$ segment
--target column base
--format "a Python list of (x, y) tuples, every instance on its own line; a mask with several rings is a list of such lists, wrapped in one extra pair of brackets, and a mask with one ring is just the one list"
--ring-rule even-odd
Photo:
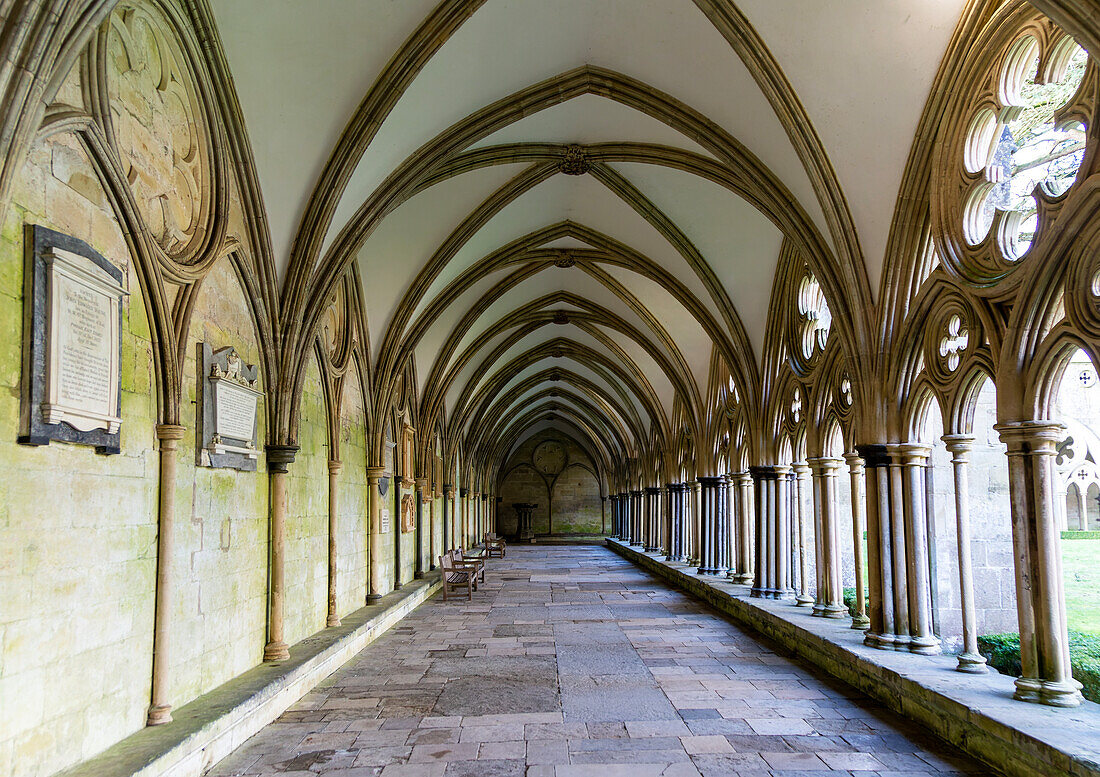
[(814, 605), (815, 603), (814, 599), (803, 593), (798, 593), (795, 597), (795, 602), (796, 606), (807, 606)]
[(1049, 706), (1067, 708), (1080, 706), (1083, 700), (1080, 690), (1082, 686), (1078, 681), (1071, 679), (1065, 682), (1041, 681), (1041, 703)]
[(958, 664), (955, 670), (963, 673), (976, 674), (986, 674), (988, 670), (985, 657), (978, 654), (964, 652), (958, 656)]
[(864, 644), (870, 647), (883, 650), (895, 650), (895, 640), (893, 635), (887, 634), (877, 634), (868, 630), (864, 639)]
[(156, 726), (166, 724), (172, 722), (172, 717), (170, 713), (172, 705), (168, 704), (152, 705), (148, 710), (147, 717), (147, 726)]
[(769, 593), (769, 597), (776, 600), (787, 601), (793, 600), (795, 598), (795, 594), (793, 590), (776, 590)]
[(939, 639), (933, 636), (919, 636), (910, 638), (908, 646), (909, 651), (915, 654), (922, 655), (939, 655), (942, 651), (941, 645)]
[(751, 585), (754, 579), (753, 573), (741, 573), (735, 578), (735, 582), (745, 585)]
[(415, 571), (414, 574), (414, 579), (423, 579), (424, 575), (426, 574), (422, 571)]
[(269, 642), (264, 649), (264, 662), (273, 661), (285, 660), (289, 658), (289, 650), (287, 644), (281, 640), (274, 642)]
[(342, 624), (340, 617), (332, 616), (327, 619), (326, 623), (326, 627), (336, 627)]
[(823, 613), (823, 617), (831, 619), (842, 619), (848, 617), (848, 609), (842, 605), (831, 604), (824, 607)]
[(372, 593), (365, 596), (365, 603), (370, 604), (376, 603), (381, 600), (382, 594)]
[(866, 631), (870, 628), (870, 623), (869, 618), (865, 615), (856, 615), (852, 617), (851, 629), (855, 630)]
[(750, 598), (766, 598), (766, 589), (754, 586), (750, 590)]

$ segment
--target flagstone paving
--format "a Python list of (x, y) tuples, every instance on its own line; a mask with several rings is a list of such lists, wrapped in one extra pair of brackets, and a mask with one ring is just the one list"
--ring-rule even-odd
[(851, 689), (786, 656), (600, 546), (509, 547), (507, 559), (490, 561), (486, 580), (471, 602), (435, 599), (423, 605), (213, 769), (210, 776), (271, 775), (302, 777), (671, 777), (846, 775), (850, 777), (929, 777), (995, 774)]

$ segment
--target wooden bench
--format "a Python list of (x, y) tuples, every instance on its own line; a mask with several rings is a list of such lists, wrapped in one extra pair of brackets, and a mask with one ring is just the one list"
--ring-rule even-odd
[(464, 569), (473, 573), (475, 590), (479, 578), (483, 583), (485, 575), (485, 563), (483, 559), (471, 556), (469, 557), (465, 556), (463, 548), (460, 547), (453, 550), (455, 566), (460, 569)]
[(506, 546), (505, 540), (494, 532), (487, 532), (484, 540), (487, 558), (491, 558), (495, 555), (501, 558), (505, 558)]
[(465, 587), (468, 600), (472, 600), (472, 591), (476, 588), (475, 575), (471, 571), (460, 566), (457, 561), (453, 550), (439, 557), (442, 579), (443, 600), (448, 601), (448, 590), (458, 591)]

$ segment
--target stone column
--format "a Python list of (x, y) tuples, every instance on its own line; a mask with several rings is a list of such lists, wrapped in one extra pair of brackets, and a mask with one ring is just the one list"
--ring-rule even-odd
[(1022, 673), (1016, 681), (1015, 699), (1061, 707), (1074, 707), (1081, 703), (1080, 685), (1071, 675), (1061, 550), (1054, 499), (1055, 490), (1053, 461), (1057, 443), (1064, 437), (1065, 428), (1059, 424), (1037, 421), (1000, 423), (994, 427), (1008, 448), (1010, 492)]
[(726, 494), (725, 509), (726, 513), (725, 528), (727, 539), (727, 548), (728, 560), (727, 579), (735, 581), (739, 573), (741, 538), (739, 528), (739, 514), (738, 503), (740, 496), (738, 480), (736, 473), (727, 473), (725, 477), (726, 485)]
[(647, 529), (646, 533), (645, 548), (646, 552), (658, 552), (660, 548), (660, 533), (658, 529), (660, 505), (659, 501), (661, 488), (650, 486), (644, 489), (645, 497), (645, 509)]
[(154, 726), (172, 722), (171, 706), (169, 702), (168, 675), (170, 666), (172, 613), (174, 605), (175, 575), (173, 556), (175, 549), (175, 502), (178, 443), (185, 435), (185, 427), (177, 425), (161, 424), (156, 426), (155, 431), (159, 444), (159, 480), (157, 574), (155, 598), (152, 675), (150, 705), (147, 711), (147, 726)]
[(434, 571), (437, 567), (437, 560), (442, 551), (439, 547), (442, 543), (442, 528), (441, 524), (442, 518), (442, 506), (441, 502), (442, 492), (433, 488), (429, 508), (429, 569)]
[[(798, 546), (799, 583), (795, 600), (796, 606), (809, 606), (814, 604), (814, 597), (809, 594), (809, 572), (807, 560), (806, 533), (807, 522), (806, 517), (807, 510), (806, 505), (810, 481), (810, 468), (806, 462), (800, 461), (792, 463), (795, 490), (794, 497), (794, 504), (796, 509), (792, 517), (793, 524), (797, 527)], [(819, 540), (816, 545), (820, 545)]]
[(715, 512), (714, 523), (715, 529), (714, 564), (715, 574), (726, 576), (730, 569), (730, 525), (729, 498), (730, 490), (728, 477), (724, 474), (718, 477), (717, 490), (715, 496)]
[(712, 476), (701, 476), (696, 479), (701, 487), (699, 503), (699, 514), (698, 518), (699, 534), (697, 572), (701, 574), (715, 574), (715, 555), (714, 551), (715, 539), (715, 500), (717, 492), (717, 478)]
[(787, 599), (793, 596), (790, 581), (791, 556), (790, 551), (790, 468), (779, 466), (750, 467), (750, 472), (756, 487), (757, 558), (755, 579), (751, 592), (751, 596), (779, 599)]
[(326, 622), (327, 627), (341, 626), (341, 620), (338, 614), (337, 605), (337, 546), (338, 518), (338, 487), (339, 475), (342, 470), (342, 462), (332, 459), (328, 462), (329, 480), (328, 525), (328, 608)]
[(889, 585), (893, 595), (893, 649), (898, 650), (908, 650), (910, 641), (909, 595), (907, 577), (908, 551), (906, 545), (906, 522), (905, 518), (906, 500), (900, 444), (887, 444), (888, 465), (889, 511), (883, 521), (884, 530), (888, 531), (889, 546), (892, 573)]
[(285, 584), (285, 527), (287, 507), (286, 479), (289, 465), (293, 462), (299, 447), (287, 445), (268, 445), (266, 449), (270, 491), (270, 555), (268, 641), (264, 650), (264, 661), (277, 661), (289, 658), (289, 650), (284, 638)]
[(851, 487), (851, 499), (853, 542), (853, 554), (855, 585), (855, 613), (852, 617), (852, 629), (866, 631), (870, 624), (866, 609), (866, 594), (864, 572), (864, 542), (863, 537), (866, 525), (864, 516), (863, 469), (863, 459), (856, 453), (845, 453), (844, 458), (848, 465)]
[(422, 579), (428, 566), (426, 556), (428, 551), (426, 547), (423, 515), (425, 494), (428, 488), (428, 478), (420, 477), (414, 480), (415, 494), (415, 527), (416, 547), (414, 579)]
[(906, 561), (910, 640), (909, 651), (923, 655), (933, 655), (941, 652), (940, 640), (934, 635), (931, 612), (931, 592), (926, 510), (927, 502), (927, 488), (926, 469), (931, 450), (930, 446), (918, 444), (900, 445), (901, 462), (904, 470), (905, 526), (907, 552)]
[(386, 592), (383, 576), (382, 539), (382, 496), (380, 488), (380, 482), (385, 472), (384, 466), (367, 467), (369, 523), (369, 592), (366, 598), (367, 603), (377, 602)]
[(848, 612), (843, 603), (843, 594), (837, 520), (837, 474), (842, 463), (838, 458), (821, 457), (809, 460), (813, 475), (815, 513), (817, 517), (818, 533), (816, 545), (819, 549), (819, 558), (817, 602), (814, 609), (814, 615), (831, 618), (844, 618)]
[(739, 549), (739, 558), (737, 566), (737, 573), (733, 580), (741, 584), (751, 585), (753, 581), (753, 558), (755, 546), (753, 535), (753, 479), (748, 471), (735, 473), (734, 487), (737, 493), (736, 503), (737, 507), (736, 519), (737, 523), (737, 532), (740, 536)]
[[(443, 526), (443, 545), (438, 555), (442, 555), (453, 547), (454, 519), (454, 509), (453, 505), (454, 495), (454, 489), (453, 485), (444, 483), (443, 486), (442, 518)], [(438, 561), (438, 558), (433, 558), (434, 563)]]
[(891, 560), (892, 556), (889, 527), (890, 512), (889, 457), (885, 445), (857, 445), (857, 452), (865, 463), (865, 478), (869, 592), (870, 602), (869, 625), (864, 642), (870, 646), (883, 649), (893, 649), (893, 623), (894, 619)]
[(691, 529), (689, 545), (690, 549), (690, 563), (697, 566), (701, 564), (701, 548), (702, 488), (701, 484), (697, 478), (690, 483), (689, 503), (690, 509), (690, 525)]
[(640, 504), (641, 491), (630, 491), (628, 495), (630, 534), (630, 545), (642, 545), (641, 535)]
[(952, 456), (954, 483), (963, 639), (963, 650), (958, 657), (957, 671), (978, 674), (987, 673), (986, 660), (978, 651), (975, 605), (974, 600), (969, 513), (968, 469), (969, 455), (974, 437), (967, 435), (944, 435), (942, 439)]

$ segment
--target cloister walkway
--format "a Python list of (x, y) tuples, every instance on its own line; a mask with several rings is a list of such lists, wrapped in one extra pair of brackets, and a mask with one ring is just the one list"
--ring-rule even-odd
[(986, 768), (918, 731), (872, 701), (794, 661), (600, 546), (511, 547), (505, 560), (491, 560), (486, 581), (472, 602), (434, 599), (417, 610), (216, 767), (210, 774), (351, 777), (492, 777), (743, 776), (830, 774), (893, 777), (992, 774)]

